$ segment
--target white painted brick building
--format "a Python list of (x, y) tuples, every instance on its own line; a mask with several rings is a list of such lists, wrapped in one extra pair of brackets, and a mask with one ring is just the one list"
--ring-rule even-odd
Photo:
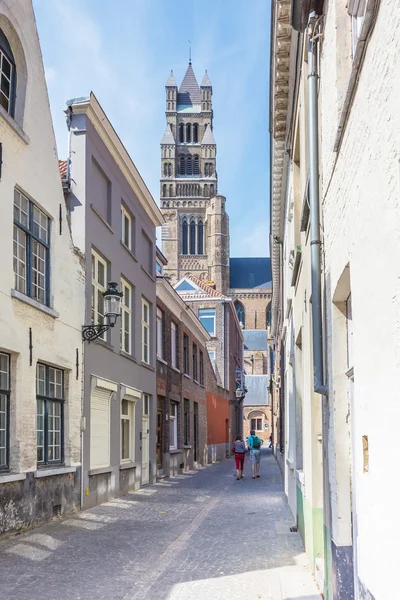
[(81, 329), (84, 311), (84, 286), (83, 271), (78, 257), (73, 248), (59, 173), (56, 148), (41, 53), (31, 1), (19, 0), (12, 2), (0, 0), (0, 75), (1, 79), (0, 108), (0, 135), (1, 157), (0, 197), (2, 209), (0, 225), (0, 252), (2, 259), (0, 294), (0, 533), (36, 524), (57, 514), (80, 508), (80, 433), (82, 352)]
[(282, 401), (282, 430), (280, 439), (286, 490), (292, 511), (325, 598), (339, 600), (385, 600), (397, 596), (396, 564), (400, 535), (397, 517), (397, 467), (400, 457), (397, 429), (400, 413), (397, 388), (400, 377), (400, 260), (400, 170), (399, 166), (400, 94), (400, 12), (397, 0), (340, 3), (332, 0), (313, 4), (320, 16), (313, 31), (313, 41), (318, 43), (319, 182), (322, 253), (321, 263), (323, 343), (326, 396), (314, 392), (312, 321), (309, 209), (309, 104), (307, 46), (307, 29), (296, 31), (296, 7), (307, 8), (306, 2), (273, 1), (272, 34), (273, 38), (271, 103), (272, 113), (271, 255), (273, 276), (272, 327), (277, 355), (283, 358), (275, 375), (276, 402)]

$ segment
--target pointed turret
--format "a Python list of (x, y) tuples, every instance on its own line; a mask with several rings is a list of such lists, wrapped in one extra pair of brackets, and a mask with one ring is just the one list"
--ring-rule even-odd
[(191, 106), (196, 105), (200, 105), (201, 99), (200, 89), (193, 70), (191, 62), (190, 61), (187, 70), (178, 92), (178, 105)]
[(207, 70), (206, 70), (201, 83), (201, 88), (206, 87), (212, 87), (212, 85), (208, 75)]
[(216, 145), (216, 142), (214, 137), (213, 132), (210, 126), (207, 126), (202, 141), (202, 145)]
[(169, 123), (167, 123), (166, 129), (164, 133), (163, 137), (161, 141), (161, 144), (170, 144), (174, 145), (175, 144), (175, 140), (172, 132), (171, 127)]
[(171, 72), (167, 81), (165, 87), (177, 87), (177, 85), (173, 72), (173, 70), (171, 70)]

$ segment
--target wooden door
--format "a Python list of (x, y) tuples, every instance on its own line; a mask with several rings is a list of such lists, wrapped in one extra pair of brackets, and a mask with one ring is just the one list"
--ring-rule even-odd
[(161, 409), (157, 409), (157, 419), (156, 442), (157, 466), (158, 470), (162, 468), (162, 459), (163, 437), (163, 413)]

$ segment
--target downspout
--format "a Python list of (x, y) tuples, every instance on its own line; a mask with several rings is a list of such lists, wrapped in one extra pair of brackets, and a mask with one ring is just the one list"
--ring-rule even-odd
[(225, 320), (226, 316), (225, 307), (225, 299), (222, 299), (221, 301), (223, 309), (222, 330), (223, 352), (223, 358), (222, 367), (223, 371), (222, 376), (223, 387), (226, 389), (226, 371), (225, 367), (226, 355), (225, 331)]
[(310, 235), (312, 302), (313, 355), (314, 379), (314, 392), (324, 396), (328, 396), (328, 388), (324, 382), (323, 336), (322, 329), (321, 275), (321, 254), (320, 221), (319, 169), (318, 126), (318, 43), (314, 35), (315, 16), (311, 16), (309, 27), (308, 58), (308, 126), (309, 156), (309, 190), (310, 212)]

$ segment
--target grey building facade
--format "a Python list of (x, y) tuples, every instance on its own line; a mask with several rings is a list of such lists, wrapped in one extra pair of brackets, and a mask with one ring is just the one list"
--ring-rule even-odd
[(85, 324), (104, 322), (103, 293), (112, 280), (123, 293), (120, 317), (115, 325), (94, 342), (84, 342), (84, 376), (82, 410), (82, 506), (88, 508), (156, 480), (156, 330), (155, 326), (156, 296), (155, 270), (156, 264), (155, 228), (163, 222), (162, 215), (133, 163), (93, 93), (89, 97), (70, 101), (67, 110), (70, 139), (70, 153), (64, 173), (64, 187), (67, 197), (74, 243), (85, 257), (86, 273), (86, 290)]

